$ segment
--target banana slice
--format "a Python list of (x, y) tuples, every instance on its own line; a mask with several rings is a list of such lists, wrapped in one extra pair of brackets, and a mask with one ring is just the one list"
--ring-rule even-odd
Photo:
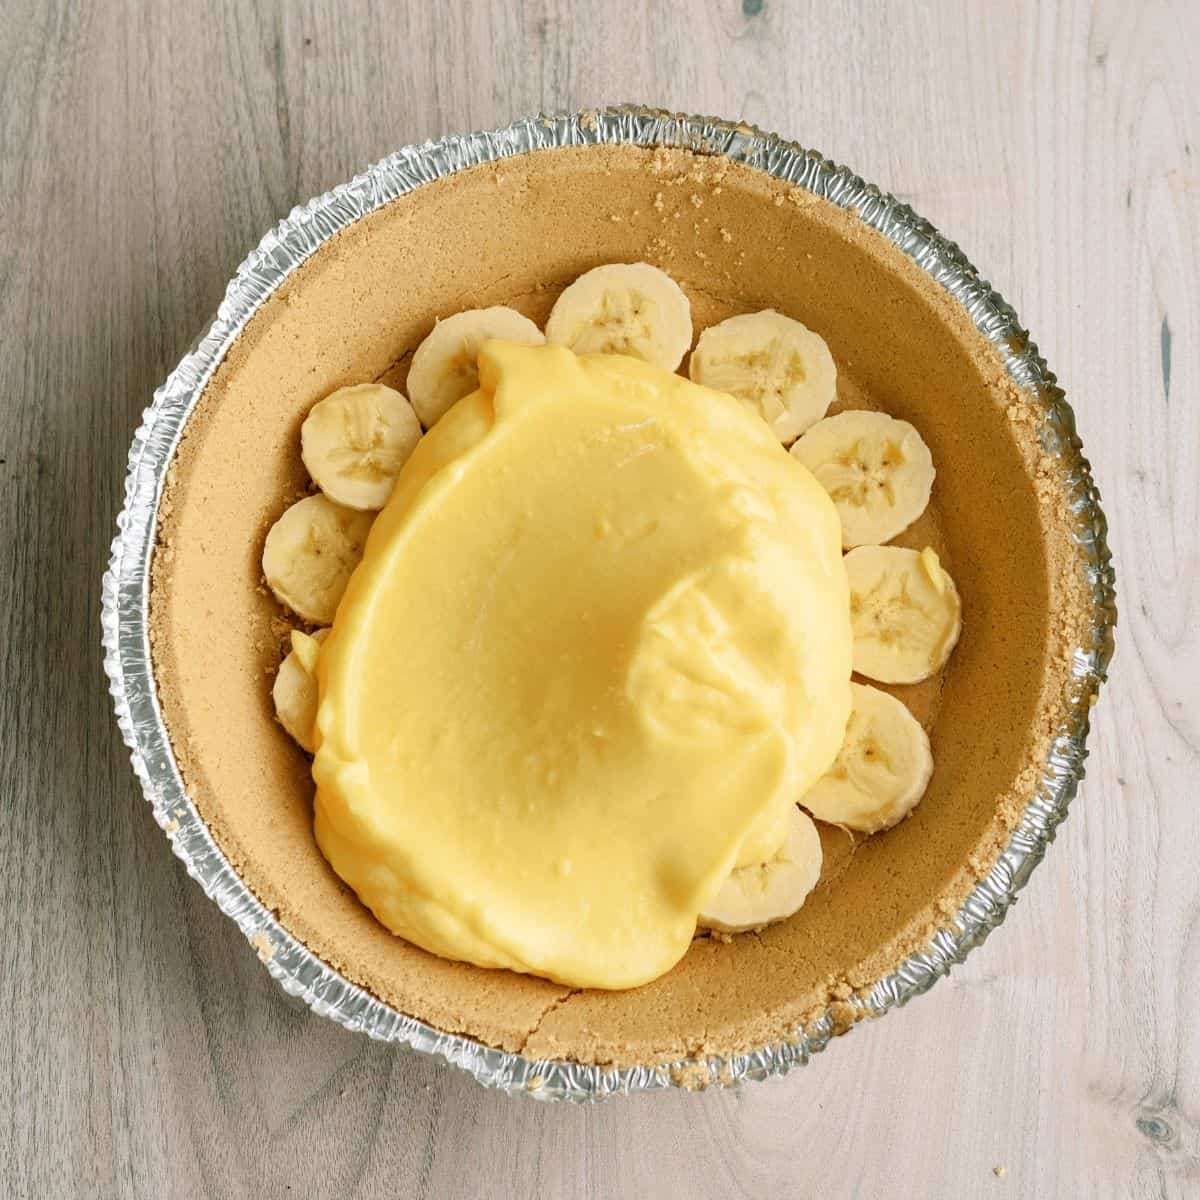
[(706, 329), (700, 336), (688, 366), (691, 380), (735, 396), (762, 416), (785, 446), (823, 417), (836, 395), (836, 365), (824, 340), (801, 323), (771, 309), (756, 313), (735, 316)]
[(409, 402), (398, 392), (382, 384), (368, 383), (339, 389), (313, 406), (301, 428), (301, 456), (311, 477), (329, 499), (348, 507), (365, 511), (383, 508), (394, 486), (395, 477), (421, 438), (421, 425)]
[(844, 548), (880, 544), (897, 536), (922, 514), (929, 501), (935, 473), (930, 451), (916, 429), (909, 423), (880, 413), (865, 411), (847, 411), (825, 418), (810, 428), (791, 448), (791, 453), (812, 472), (833, 499), (842, 523)]
[(911, 811), (922, 798), (934, 769), (929, 740), (924, 730), (900, 700), (872, 686), (852, 683), (852, 708), (843, 745), (832, 767), (800, 801), (816, 819), (869, 834), (893, 827)]
[(611, 353), (631, 355), (674, 372), (692, 342), (691, 304), (677, 283), (660, 269), (644, 263), (603, 265), (587, 272), (562, 291), (551, 312), (545, 329), (548, 342), (566, 346), (577, 353)]
[(790, 916), (800, 908), (819, 879), (822, 860), (820, 838), (813, 821), (794, 805), (789, 811), (787, 835), (781, 848), (771, 860), (765, 863), (735, 868), (697, 920), (702, 926), (722, 932), (734, 933), (757, 929)]
[(361, 557), (365, 541), (375, 515), (340, 506), (321, 494), (304, 498), (291, 506), (269, 530), (264, 544), (262, 567), (267, 582), (278, 599), (303, 618), (317, 624), (331, 624), (350, 576)]
[(318, 702), (318, 691), (315, 673), (316, 660), (320, 645), (328, 635), (330, 629), (324, 628), (309, 635), (294, 629), (291, 634), (292, 649), (280, 664), (273, 687), (272, 694), (278, 720), (291, 737), (308, 753), (314, 753), (313, 734)]
[(935, 552), (928, 547), (921, 551), (896, 547), (864, 546), (848, 552), (843, 559), (850, 587), (851, 621), (853, 638), (852, 665), (855, 672), (880, 682), (896, 684), (917, 682), (931, 676), (945, 664), (961, 633), (961, 603), (954, 582), (941, 565)]
[(424, 428), (429, 429), (460, 399), (476, 390), (479, 384), (477, 361), (481, 344), (490, 339), (500, 339), (521, 344), (540, 345), (547, 339), (533, 321), (511, 308), (497, 306), (460, 312), (439, 321), (414, 352), (407, 382), (407, 388), (411, 403)]

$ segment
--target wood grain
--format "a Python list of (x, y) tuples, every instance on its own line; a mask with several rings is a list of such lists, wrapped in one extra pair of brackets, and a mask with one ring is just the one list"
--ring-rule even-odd
[[(0, 1189), (5, 1196), (721, 1196), (1194, 1196), (1200, 1193), (1200, 806), (1200, 110), (1200, 12), (1195, 3), (1028, 1), (987, 5), (744, 0), (689, 4), (549, 0), (439, 5), (337, 0), (269, 4), (0, 0), (0, 607), (8, 626), (0, 645)], [(344, 1032), (281, 995), (242, 939), (171, 858), (130, 773), (104, 691), (98, 647), (98, 594), (130, 436), (149, 395), (211, 316), (239, 259), (286, 210), (403, 143), (533, 112), (624, 99), (745, 118), (812, 144), (900, 194), (961, 243), (1021, 312), (1070, 393), (1110, 514), (1122, 613), (1113, 679), (1095, 713), (1092, 766), (1071, 820), (1002, 931), (926, 999), (850, 1036), (793, 1077), (724, 1094), (647, 1096), (587, 1109), (509, 1101), (449, 1069)]]

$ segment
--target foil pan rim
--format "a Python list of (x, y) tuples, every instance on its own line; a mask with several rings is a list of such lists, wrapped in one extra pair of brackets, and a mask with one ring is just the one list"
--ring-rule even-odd
[(264, 237), (237, 270), (209, 330), (156, 391), (131, 442), (123, 505), (102, 586), (101, 618), (104, 666), (118, 724), (146, 799), (188, 872), (224, 913), (237, 923), (282, 989), (347, 1028), (438, 1056), (470, 1073), (482, 1084), (543, 1099), (594, 1100), (616, 1094), (681, 1086), (695, 1088), (784, 1074), (824, 1048), (846, 1022), (827, 1012), (780, 1043), (740, 1055), (700, 1057), (651, 1066), (615, 1067), (533, 1060), (442, 1031), (397, 1011), (327, 966), (275, 920), (221, 854), (183, 785), (160, 711), (151, 670), (148, 619), (151, 557), (163, 484), (176, 443), (212, 372), (263, 301), (321, 245), (354, 221), (426, 182), (484, 162), (551, 147), (615, 143), (677, 147), (731, 158), (810, 191), (855, 214), (902, 250), (964, 307), (982, 333), (998, 348), (1011, 377), (1042, 403), (1042, 444), (1063, 459), (1078, 547), (1092, 602), (1092, 626), (1073, 654), (1069, 714), (1053, 740), (1037, 793), (993, 868), (971, 891), (958, 913), (925, 947), (848, 1004), (862, 1016), (878, 1016), (926, 991), (996, 927), (1052, 841), (1082, 778), (1090, 713), (1113, 652), (1115, 582), (1101, 502), (1063, 391), (1011, 307), (978, 273), (960, 249), (905, 204), (819, 154), (745, 123), (678, 114), (635, 104), (520, 119), (503, 129), (456, 135), (403, 148), (325, 194), (297, 207)]

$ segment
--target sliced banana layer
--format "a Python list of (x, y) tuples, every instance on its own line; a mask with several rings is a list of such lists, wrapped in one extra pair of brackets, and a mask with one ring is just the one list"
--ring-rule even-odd
[(876, 411), (845, 411), (817, 422), (792, 446), (791, 453), (812, 472), (833, 499), (842, 522), (844, 546), (879, 545), (894, 538), (919, 517), (928, 504), (935, 475), (931, 453), (916, 429), (909, 423)]
[(822, 860), (820, 838), (813, 821), (794, 805), (789, 812), (787, 833), (782, 846), (772, 859), (766, 863), (739, 867), (734, 870), (697, 919), (701, 926), (722, 932), (733, 933), (757, 929), (790, 916), (801, 907), (819, 879)]
[(735, 396), (760, 414), (784, 444), (788, 444), (825, 415), (836, 394), (836, 365), (824, 340), (801, 323), (774, 310), (734, 316), (703, 331), (688, 363), (691, 380)]
[(961, 604), (957, 589), (931, 547), (921, 551), (887, 546), (863, 546), (848, 552), (843, 559), (849, 583), (853, 641), (852, 662), (854, 672), (881, 682), (897, 684), (918, 682), (931, 676), (945, 664), (961, 633)]
[(564, 290), (553, 307), (546, 325), (546, 339), (551, 343), (565, 346), (577, 353), (616, 353), (636, 357), (674, 372), (693, 341), (690, 303), (678, 284), (660, 269), (644, 263), (603, 265), (583, 274)]
[(397, 474), (421, 438), (421, 425), (411, 405), (399, 392), (376, 382), (341, 388), (312, 407), (301, 428), (301, 456), (311, 477), (330, 500), (353, 509), (374, 510), (382, 508), (390, 495)]
[(929, 740), (921, 725), (899, 699), (868, 685), (852, 683), (852, 708), (844, 742), (834, 765), (800, 801), (816, 819), (869, 834), (892, 827), (909, 814), (923, 796), (934, 769)]
[(460, 399), (477, 389), (479, 384), (477, 361), (481, 344), (490, 339), (499, 339), (520, 344), (539, 345), (547, 340), (535, 323), (515, 310), (503, 305), (458, 313), (439, 321), (413, 354), (406, 387), (413, 407), (424, 428), (429, 429)]
[(374, 513), (358, 511), (338, 505), (322, 494), (304, 498), (291, 506), (272, 527), (265, 540), (262, 561), (263, 575), (277, 598), (304, 619), (322, 625), (331, 624), (350, 576), (361, 557), (366, 538), (374, 518)]
[(320, 629), (310, 636), (296, 629), (291, 632), (292, 649), (279, 666), (272, 692), (277, 717), (284, 729), (308, 753), (314, 753), (313, 734), (318, 702), (318, 691), (315, 669), (319, 647), (329, 633), (329, 629)]

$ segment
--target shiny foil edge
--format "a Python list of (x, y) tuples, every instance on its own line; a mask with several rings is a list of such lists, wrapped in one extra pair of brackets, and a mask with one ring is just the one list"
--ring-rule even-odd
[(427, 182), (475, 165), (535, 150), (575, 145), (623, 143), (684, 148), (745, 163), (851, 211), (907, 254), (965, 308), (978, 328), (999, 350), (1011, 377), (1041, 402), (1044, 414), (1040, 440), (1063, 461), (1077, 544), (1092, 601), (1092, 622), (1083, 644), (1074, 647), (1068, 716), (1056, 733), (1037, 792), (997, 862), (972, 890), (955, 918), (894, 971), (846, 1002), (862, 1016), (878, 1016), (928, 990), (998, 925), (1052, 840), (1084, 773), (1089, 715), (1113, 651), (1115, 580), (1100, 501), (1065, 395), (1012, 308), (984, 281), (959, 248), (901, 202), (813, 151), (749, 125), (628, 105), (526, 119), (502, 129), (444, 138), (400, 149), (350, 181), (294, 210), (252, 250), (231, 281), (211, 328), (155, 392), (131, 443), (123, 506), (102, 587), (102, 636), (105, 668), (118, 724), (146, 799), (188, 872), (250, 941), (271, 974), (286, 992), (349, 1029), (443, 1058), (488, 1086), (545, 1099), (594, 1100), (617, 1094), (681, 1086), (695, 1089), (784, 1074), (820, 1051), (847, 1022), (827, 1012), (782, 1042), (732, 1057), (698, 1057), (655, 1066), (614, 1067), (527, 1059), (430, 1026), (393, 1009), (328, 966), (283, 928), (232, 869), (185, 791), (158, 704), (151, 666), (148, 615), (151, 563), (159, 503), (170, 460), (189, 417), (219, 362), (264, 300), (321, 245), (354, 221)]

